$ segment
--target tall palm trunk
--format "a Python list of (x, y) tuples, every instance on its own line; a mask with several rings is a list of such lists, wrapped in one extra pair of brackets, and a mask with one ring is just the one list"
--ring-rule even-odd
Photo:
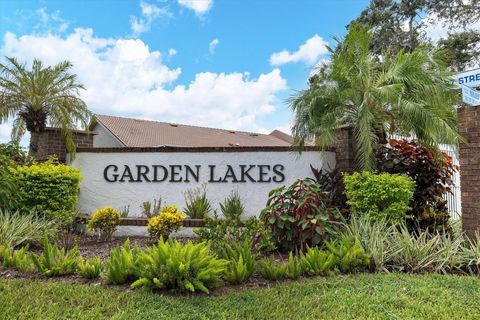
[(29, 147), (29, 156), (35, 158), (33, 159), (38, 159), (37, 156), (38, 156), (39, 146), (40, 134), (41, 134), (40, 130), (36, 129), (36, 130), (30, 132), (31, 135)]

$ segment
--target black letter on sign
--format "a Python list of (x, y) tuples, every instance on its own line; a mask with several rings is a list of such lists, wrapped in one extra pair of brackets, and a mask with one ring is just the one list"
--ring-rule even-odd
[(232, 178), (232, 182), (238, 182), (237, 177), (236, 179), (235, 173), (231, 165), (227, 165), (227, 170), (224, 176), (223, 182), (228, 182), (228, 178)]
[[(258, 182), (269, 182), (271, 181), (271, 177), (268, 177), (268, 180), (263, 179), (267, 176), (268, 176), (268, 172), (270, 169), (270, 165), (258, 165), (259, 169), (259, 178)], [(264, 169), (268, 169), (267, 173), (266, 171), (265, 173)]]
[[(162, 182), (166, 180), (168, 176), (168, 172), (166, 168), (164, 166), (160, 165), (153, 165), (154, 171), (154, 177), (152, 181), (155, 182)], [(160, 179), (158, 179), (157, 170), (159, 168), (161, 168), (163, 171), (163, 177)]]
[(249, 171), (255, 167), (255, 165), (249, 165), (249, 167), (246, 171), (245, 168), (248, 166), (246, 165), (240, 165), (241, 169), (241, 178), (240, 182), (246, 182), (245, 177), (245, 176), (248, 177), (251, 182), (256, 182), (255, 179), (252, 178), (252, 176), (250, 176)]
[(199, 180), (199, 173), (200, 165), (196, 165), (196, 172), (194, 172), (192, 168), (190, 166), (186, 165), (185, 164), (186, 172), (186, 177), (184, 181), (186, 182), (190, 182), (189, 178), (189, 174), (191, 174), (196, 182), (200, 181)]
[[(118, 167), (115, 165), (108, 165), (104, 170), (103, 176), (104, 174), (104, 179), (109, 182), (116, 182), (118, 178), (118, 174), (115, 173), (118, 171)], [(108, 170), (111, 168), (113, 168), (113, 171), (115, 174), (110, 175), (114, 178), (110, 179), (109, 180), (108, 174)]]
[(126, 177), (129, 178), (129, 182), (135, 182), (135, 181), (132, 175), (130, 168), (126, 165), (124, 165), (125, 168), (122, 175), (120, 180), (118, 181), (120, 182), (124, 182)]
[(150, 182), (150, 180), (147, 176), (147, 175), (149, 172), (149, 167), (145, 165), (137, 165), (137, 182), (142, 182), (141, 176), (144, 180), (148, 182)]
[(169, 181), (172, 182), (180, 182), (184, 179), (182, 177), (176, 178), (176, 177), (181, 174), (175, 169), (180, 169), (181, 171), (181, 165), (171, 165), (170, 168), (171, 172), (171, 176)]
[(283, 172), (284, 170), (284, 166), (280, 164), (278, 164), (273, 166), (273, 172), (277, 174), (277, 176), (273, 177), (273, 181), (279, 183), (284, 181), (285, 180), (285, 176)]
[(217, 166), (213, 165), (209, 165), (210, 177), (209, 182), (222, 182), (222, 178), (218, 178), (218, 180), (214, 180), (214, 175), (215, 167)]

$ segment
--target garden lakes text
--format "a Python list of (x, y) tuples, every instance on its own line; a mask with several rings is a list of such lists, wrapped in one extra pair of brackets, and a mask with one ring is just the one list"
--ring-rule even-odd
[(266, 183), (271, 182), (280, 183), (285, 181), (284, 166), (280, 164), (270, 165), (239, 165), (235, 166), (227, 165), (223, 166), (211, 165), (204, 169), (201, 165), (188, 166), (190, 165), (137, 165), (131, 166), (127, 165), (119, 166), (112, 164), (105, 167), (103, 174), (105, 180), (109, 182), (170, 182), (174, 183), (179, 182), (199, 182), (201, 173), (206, 170), (209, 183), (228, 183), (226, 182), (241, 183), (249, 182), (258, 183)]

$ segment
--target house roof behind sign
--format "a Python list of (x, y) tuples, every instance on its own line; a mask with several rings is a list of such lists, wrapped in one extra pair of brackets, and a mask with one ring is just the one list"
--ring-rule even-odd
[(102, 126), (116, 138), (126, 147), (151, 147), (168, 146), (191, 147), (252, 147), (275, 146), (291, 146), (293, 141), (293, 137), (276, 129), (269, 134), (264, 134), (229, 130), (177, 124), (155, 121), (103, 115), (95, 115), (96, 121), (90, 130), (96, 131), (97, 126)]

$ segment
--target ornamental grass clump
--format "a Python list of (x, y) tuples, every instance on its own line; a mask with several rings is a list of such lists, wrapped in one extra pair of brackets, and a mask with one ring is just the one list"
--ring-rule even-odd
[(320, 275), (324, 276), (328, 275), (333, 274), (333, 268), (335, 264), (336, 260), (335, 255), (329, 252), (322, 250), (317, 247), (312, 248), (308, 247), (305, 253), (302, 252), (300, 255), (301, 266), (303, 274), (310, 276)]
[(224, 274), (225, 279), (230, 283), (235, 284), (239, 284), (244, 282), (248, 280), (252, 275), (255, 271), (255, 256), (252, 252), (251, 244), (248, 240), (241, 243), (235, 243), (232, 245), (225, 243), (224, 247), (223, 245), (219, 256), (229, 261), (229, 263)]
[(168, 238), (172, 232), (179, 230), (183, 225), (184, 219), (185, 221), (184, 215), (180, 212), (176, 206), (165, 206), (158, 215), (151, 217), (148, 221), (147, 230), (152, 237), (161, 238)]
[(95, 279), (99, 277), (101, 272), (102, 272), (103, 266), (102, 260), (98, 257), (92, 257), (94, 258), (89, 258), (85, 259), (81, 258), (78, 261), (78, 267), (77, 274), (83, 278), (88, 279)]
[(185, 192), (185, 201), (186, 205), (184, 209), (184, 213), (192, 219), (203, 219), (208, 216), (212, 208), (210, 201), (207, 197), (206, 190), (206, 186), (204, 183), (200, 188), (190, 189)]
[(156, 246), (150, 247), (144, 250), (140, 253), (136, 262), (136, 268), (139, 279), (132, 284), (132, 287), (145, 287), (151, 289), (155, 288), (166, 289), (176, 289), (186, 292), (193, 292), (200, 291), (208, 293), (211, 288), (221, 284), (221, 276), (225, 271), (228, 264), (227, 260), (217, 258), (205, 242), (195, 244), (190, 241), (184, 244), (171, 239), (165, 241), (161, 238)]
[(133, 246), (133, 250), (130, 246), (130, 241), (128, 238), (124, 243), (122, 247), (118, 246), (110, 251), (109, 257), (107, 259), (105, 264), (106, 268), (105, 276), (108, 283), (117, 285), (122, 284), (136, 280), (136, 274), (135, 261), (140, 251), (137, 245)]
[(105, 241), (110, 240), (113, 234), (117, 228), (120, 222), (120, 212), (112, 207), (111, 206), (96, 210), (94, 213), (88, 223), (89, 229), (98, 232), (100, 240)]

